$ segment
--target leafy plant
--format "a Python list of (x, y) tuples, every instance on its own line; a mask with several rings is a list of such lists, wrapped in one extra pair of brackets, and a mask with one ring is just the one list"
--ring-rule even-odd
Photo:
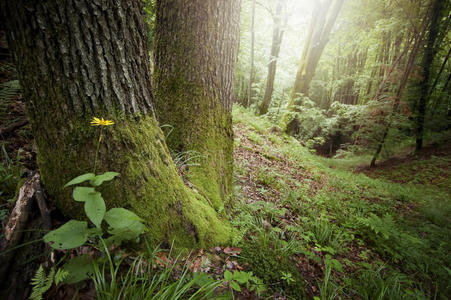
[(1, 146), (3, 159), (0, 165), (0, 199), (4, 199), (9, 201), (13, 201), (19, 183), (23, 172), (23, 166), (20, 160), (20, 155), (23, 149), (19, 149), (15, 158), (10, 158), (5, 148), (5, 144)]
[(33, 277), (31, 284), (33, 287), (32, 292), (29, 299), (36, 300), (41, 300), (44, 293), (48, 291), (54, 282), (57, 285), (63, 281), (67, 277), (69, 273), (67, 271), (60, 269), (55, 272), (55, 267), (51, 268), (50, 272), (47, 276), (42, 266), (41, 264)]
[(283, 272), (282, 270), (282, 274), (281, 279), (283, 280), (289, 285), (296, 282), (296, 281), (293, 277), (293, 275), (289, 272)]
[(5, 101), (13, 98), (17, 96), (20, 92), (20, 85), (18, 80), (11, 80), (0, 85), (0, 99)]
[[(112, 208), (106, 212), (106, 207), (102, 194), (94, 189), (107, 181), (113, 180), (120, 173), (112, 172), (106, 172), (99, 175), (92, 173), (83, 174), (77, 177), (68, 182), (65, 187), (79, 184), (88, 181), (91, 187), (78, 186), (73, 189), (73, 200), (84, 203), (84, 209), (88, 218), (96, 227), (88, 227), (87, 221), (71, 220), (60, 227), (47, 233), (44, 237), (44, 242), (51, 243), (51, 247), (58, 250), (74, 249), (83, 245), (90, 241), (97, 243), (94, 247), (98, 249), (105, 249), (104, 245), (111, 246), (112, 244), (119, 245), (124, 241), (136, 240), (146, 229), (141, 218), (129, 210), (122, 208)], [(72, 283), (86, 279), (92, 270), (92, 259), (87, 255), (83, 255), (71, 260), (63, 266), (63, 270), (67, 270), (70, 275), (65, 282)], [(104, 219), (108, 226), (107, 234), (104, 232), (101, 225)]]
[(224, 273), (224, 278), (228, 283), (231, 288), (239, 293), (241, 290), (241, 286), (244, 286), (251, 291), (256, 291), (257, 295), (261, 295), (266, 289), (265, 285), (264, 285), (262, 280), (255, 276), (254, 276), (252, 272), (236, 271), (232, 274), (228, 269)]
[(193, 274), (189, 272), (189, 267), (186, 263), (180, 270), (178, 262), (178, 257), (171, 261), (171, 255), (172, 251), (170, 251), (167, 259), (163, 261), (156, 255), (160, 250), (157, 248), (152, 251), (147, 244), (147, 252), (134, 258), (130, 264), (126, 265), (123, 257), (112, 256), (106, 246), (104, 250), (107, 259), (100, 263), (94, 261), (92, 278), (98, 299), (102, 300), (119, 299), (145, 299), (149, 300), (196, 299), (209, 299), (213, 298), (213, 293), (219, 285), (223, 284), (223, 280), (215, 280), (204, 273), (197, 273)]

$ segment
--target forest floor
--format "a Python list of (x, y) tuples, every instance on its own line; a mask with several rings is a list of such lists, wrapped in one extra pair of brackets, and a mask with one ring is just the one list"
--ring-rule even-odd
[(300, 299), (305, 296), (309, 298), (332, 299), (336, 297), (362, 299), (388, 299), (445, 298), (450, 295), (451, 211), (451, 181), (451, 143), (427, 146), (418, 156), (398, 157), (382, 162), (374, 169), (363, 168), (344, 159), (332, 159), (316, 156), (294, 139), (283, 134), (275, 126), (265, 119), (256, 117), (242, 108), (235, 107), (234, 114), (236, 181), (236, 202), (231, 207), (232, 214), (231, 221), (241, 231), (241, 260), (275, 292), (272, 297)]

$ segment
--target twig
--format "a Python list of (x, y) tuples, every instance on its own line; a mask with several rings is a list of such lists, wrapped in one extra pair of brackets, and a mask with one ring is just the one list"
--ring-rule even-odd
[(28, 122), (27, 120), (21, 120), (16, 122), (8, 126), (1, 128), (0, 129), (0, 135), (4, 135), (8, 134), (13, 131), (29, 123)]

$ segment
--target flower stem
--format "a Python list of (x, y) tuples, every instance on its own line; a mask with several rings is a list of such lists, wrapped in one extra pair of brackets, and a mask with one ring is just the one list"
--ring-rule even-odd
[(102, 135), (103, 127), (101, 127), (100, 129), (99, 140), (98, 138), (98, 143), (96, 151), (95, 159), (94, 164), (94, 168), (93, 172), (95, 175), (97, 162), (99, 152), (100, 144), (102, 140)]

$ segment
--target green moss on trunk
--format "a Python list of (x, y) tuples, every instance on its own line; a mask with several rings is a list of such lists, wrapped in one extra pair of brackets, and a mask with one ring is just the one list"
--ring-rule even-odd
[[(100, 189), (109, 207), (124, 207), (132, 210), (146, 220), (149, 229), (148, 238), (156, 243), (166, 240), (170, 242), (174, 239), (177, 246), (198, 246), (204, 247), (208, 245), (223, 244), (229, 241), (230, 229), (226, 221), (219, 219), (215, 211), (204, 197), (184, 185), (176, 170), (164, 141), (164, 136), (153, 117), (145, 116), (138, 119), (116, 121), (116, 126), (105, 128), (97, 165), (98, 173), (106, 171), (116, 171), (122, 175), (118, 178), (103, 185)], [(81, 204), (71, 200), (71, 189), (62, 189), (63, 185), (71, 178), (81, 174), (92, 171), (98, 137), (98, 128), (89, 128), (87, 121), (85, 126), (80, 125), (77, 130), (73, 130), (56, 145), (49, 144), (40, 136), (36, 136), (39, 146), (38, 159), (45, 185), (65, 215), (79, 218), (83, 216)], [(86, 147), (76, 147), (81, 144)]]

